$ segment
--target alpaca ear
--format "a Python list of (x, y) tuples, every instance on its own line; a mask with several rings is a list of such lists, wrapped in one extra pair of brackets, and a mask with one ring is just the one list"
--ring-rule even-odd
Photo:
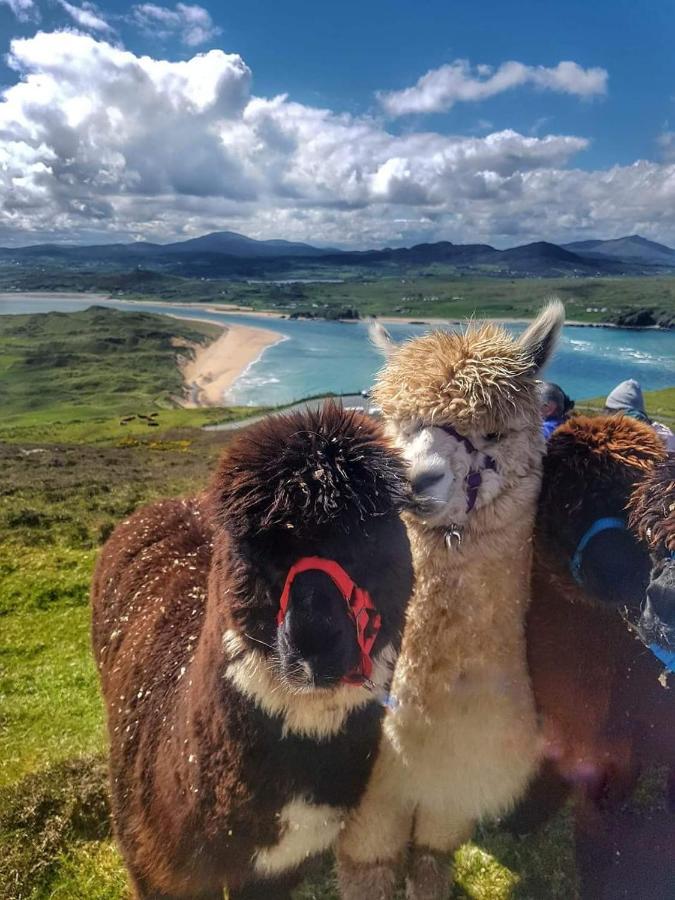
[(550, 361), (556, 346), (565, 319), (565, 307), (559, 299), (552, 299), (517, 341), (531, 360), (531, 374), (536, 375)]
[(387, 358), (390, 356), (396, 345), (392, 337), (382, 324), (372, 319), (369, 325), (369, 337), (374, 346)]

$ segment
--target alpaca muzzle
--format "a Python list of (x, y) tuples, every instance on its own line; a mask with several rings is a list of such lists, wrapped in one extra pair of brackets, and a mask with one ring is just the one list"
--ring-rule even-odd
[(344, 599), (350, 616), (354, 624), (356, 638), (360, 652), (359, 662), (351, 671), (342, 677), (342, 683), (358, 686), (370, 681), (373, 669), (371, 652), (381, 626), (381, 616), (377, 611), (368, 591), (357, 586), (345, 570), (336, 561), (319, 557), (303, 557), (289, 569), (281, 596), (277, 620), (278, 627), (283, 624), (287, 614), (292, 584), (296, 576), (306, 571), (320, 571), (329, 577)]
[[(482, 482), (483, 472), (487, 470), (496, 471), (496, 462), (492, 457), (476, 448), (470, 439), (456, 430), (453, 426), (441, 424), (440, 428), (446, 433), (462, 444), (472, 459), (472, 465), (465, 479), (465, 483), (467, 502), (466, 513), (471, 512), (475, 505)], [(473, 462), (481, 454), (484, 458), (483, 465), (477, 465)]]

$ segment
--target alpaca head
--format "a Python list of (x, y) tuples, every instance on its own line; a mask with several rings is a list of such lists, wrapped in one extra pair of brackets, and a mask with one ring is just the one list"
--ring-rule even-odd
[(675, 457), (671, 455), (656, 466), (648, 477), (636, 489), (631, 500), (631, 524), (650, 550), (651, 562), (646, 600), (639, 623), (639, 630), (647, 643), (655, 643), (675, 651)]
[(497, 502), (506, 491), (539, 468), (544, 447), (536, 379), (553, 352), (565, 316), (562, 303), (553, 300), (517, 340), (502, 327), (489, 323), (471, 324), (462, 332), (435, 331), (395, 346), (382, 327), (374, 326), (373, 339), (387, 355), (387, 364), (377, 379), (373, 395), (381, 408), (389, 430), (408, 463), (414, 501), (411, 512), (430, 527), (461, 528), (475, 510), (484, 509)]
[[(240, 585), (227, 600), (229, 624), (249, 648), (264, 655), (266, 664), (288, 686), (310, 690), (335, 687), (358, 668), (363, 648), (357, 637), (353, 610), (346, 598), (356, 586), (366, 592), (382, 622), (371, 652), (373, 661), (385, 648), (398, 647), (404, 609), (413, 585), (409, 545), (399, 515), (407, 490), (403, 465), (373, 419), (328, 403), (320, 410), (271, 417), (245, 430), (227, 450), (211, 492), (216, 521), (215, 543), (228, 546), (226, 557)], [(324, 561), (296, 573), (297, 565), (308, 558)], [(281, 615), (280, 604), (285, 594), (287, 604)]]
[(637, 620), (645, 597), (649, 574), (649, 560), (646, 547), (627, 526), (626, 508), (634, 487), (644, 479), (665, 454), (662, 442), (649, 426), (630, 417), (602, 416), (575, 416), (557, 429), (548, 444), (537, 521), (537, 537), (552, 566), (560, 566), (581, 584), (586, 598), (627, 611), (631, 620)]

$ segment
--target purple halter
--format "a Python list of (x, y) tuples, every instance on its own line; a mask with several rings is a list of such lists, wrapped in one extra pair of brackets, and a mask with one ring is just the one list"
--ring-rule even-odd
[[(482, 472), (485, 470), (492, 470), (496, 471), (496, 464), (494, 459), (485, 453), (485, 462), (483, 466), (479, 468), (471, 468), (465, 479), (467, 498), (467, 507), (466, 511), (469, 512), (474, 508), (477, 498), (478, 492), (482, 483)], [(441, 425), (440, 428), (459, 442), (463, 444), (468, 453), (472, 455), (480, 452), (467, 437), (459, 433), (454, 427), (447, 425)]]

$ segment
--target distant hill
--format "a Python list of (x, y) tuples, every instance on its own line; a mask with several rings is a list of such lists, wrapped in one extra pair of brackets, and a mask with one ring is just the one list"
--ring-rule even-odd
[[(424, 268), (429, 271), (448, 270), (455, 273), (509, 277), (535, 277), (657, 274), (675, 269), (675, 250), (635, 235), (610, 241), (590, 240), (560, 246), (544, 240), (501, 250), (486, 244), (454, 244), (448, 241), (418, 244), (411, 247), (356, 251), (345, 251), (282, 240), (258, 240), (230, 231), (221, 231), (186, 240), (162, 245), (148, 242), (85, 246), (46, 244), (20, 248), (0, 248), (0, 261), (10, 266), (12, 284), (17, 283), (13, 273), (45, 271), (58, 267), (60, 271), (75, 269), (84, 277), (93, 272), (98, 282), (107, 274), (128, 273), (132, 282), (142, 281), (141, 273), (152, 273), (156, 276), (219, 279), (289, 278), (299, 271), (302, 277), (333, 277), (333, 273), (349, 268), (366, 274), (373, 269), (378, 273)], [(130, 283), (123, 289), (134, 289)]]
[(287, 256), (302, 257), (323, 256), (341, 252), (335, 249), (321, 249), (305, 243), (282, 240), (258, 240), (230, 231), (208, 233), (203, 236), (161, 246), (153, 245), (163, 253), (219, 253), (243, 258), (256, 257), (283, 257)]
[(222, 254), (239, 258), (274, 257), (309, 257), (340, 253), (336, 248), (317, 248), (305, 243), (280, 240), (257, 240), (231, 231), (211, 232), (199, 237), (162, 245), (149, 242), (118, 243), (101, 245), (73, 245), (41, 244), (20, 248), (0, 248), (2, 255), (12, 254), (20, 256), (71, 256), (83, 259), (97, 258), (114, 259), (124, 255), (140, 258), (179, 254)]
[(527, 267), (534, 273), (538, 274), (543, 270), (548, 271), (555, 269), (562, 271), (573, 269), (585, 270), (588, 266), (588, 261), (579, 255), (552, 243), (541, 241), (500, 251), (499, 260), (503, 265), (504, 261), (513, 268)]
[(675, 266), (675, 250), (665, 245), (645, 239), (639, 235), (631, 235), (609, 240), (587, 240), (561, 245), (566, 249), (583, 256), (608, 257), (654, 265)]

